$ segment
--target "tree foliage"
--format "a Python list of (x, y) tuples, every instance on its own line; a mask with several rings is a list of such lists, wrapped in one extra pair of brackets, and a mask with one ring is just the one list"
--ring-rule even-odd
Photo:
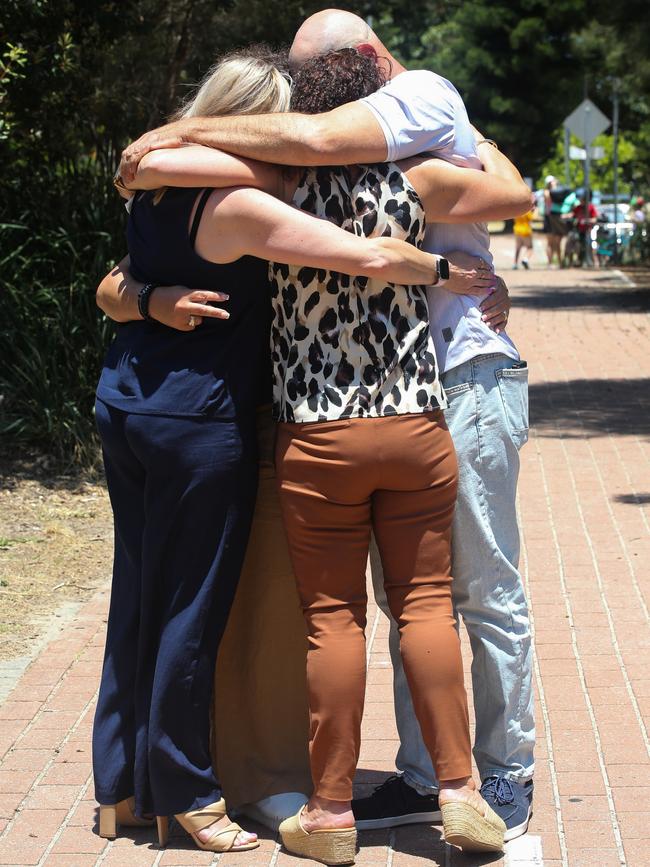
[[(613, 188), (614, 180), (613, 135), (603, 134), (596, 137), (592, 146), (603, 148), (604, 158), (591, 161), (590, 168), (590, 184), (592, 189), (610, 192)], [(622, 200), (626, 196), (630, 196), (636, 189), (635, 179), (637, 160), (637, 148), (631, 139), (622, 134), (619, 139), (619, 189)], [(566, 183), (565, 174), (564, 131), (562, 127), (556, 131), (554, 151), (540, 169), (537, 186), (542, 188), (544, 176), (551, 174), (558, 178), (562, 183)], [(569, 176), (567, 186), (575, 189), (585, 184), (584, 165), (583, 160), (569, 160)], [(570, 144), (582, 148), (582, 144), (573, 134), (570, 138)]]
[(647, 0), (632, 0), (618, 4), (605, 0), (439, 0), (422, 4), (412, 16), (398, 6), (386, 7), (378, 23), (387, 43), (411, 65), (434, 70), (455, 82), (465, 100), (472, 119), (488, 136), (495, 138), (526, 174), (537, 178), (544, 162), (551, 157), (556, 145), (555, 130), (588, 93), (610, 117), (613, 84), (618, 81), (621, 100), (621, 128), (636, 150), (634, 170), (636, 186), (642, 185), (650, 170), (650, 28)]
[(574, 36), (574, 42), (595, 100), (611, 116), (612, 97), (616, 89), (620, 102), (620, 129), (635, 146), (635, 160), (630, 169), (630, 180), (636, 189), (647, 187), (650, 170), (650, 55), (647, 48), (650, 43), (650, 17), (646, 0), (628, 0), (623, 4), (606, 3), (599, 0), (598, 12), (587, 26)]
[[(110, 329), (94, 309), (94, 290), (99, 278), (123, 251), (124, 212), (110, 184), (120, 150), (133, 137), (163, 121), (181, 97), (222, 52), (255, 41), (287, 45), (304, 16), (330, 4), (304, 0), (5, 0), (0, 5), (0, 286), (2, 361), (0, 368), (0, 430), (66, 457), (87, 458), (94, 448), (91, 437), (93, 389)], [(650, 171), (650, 22), (646, 0), (627, 0), (623, 5), (604, 0), (378, 0), (338, 4), (368, 17), (391, 50), (409, 65), (433, 68), (454, 81), (465, 98), (473, 120), (517, 161), (524, 172), (535, 176), (555, 156), (560, 121), (582, 99), (586, 75), (590, 92), (606, 112), (614, 83), (619, 82), (625, 148), (634, 148), (634, 159), (622, 159), (627, 179), (639, 189)]]
[(453, 81), (465, 99), (472, 119), (488, 136), (497, 140), (526, 174), (535, 174), (549, 147), (549, 131), (555, 129), (580, 98), (581, 76), (575, 74), (579, 63), (572, 44), (572, 33), (586, 21), (585, 0), (469, 0), (461, 3), (449, 1), (434, 4), (435, 14), (427, 19), (418, 44), (408, 57), (414, 65), (433, 69)]

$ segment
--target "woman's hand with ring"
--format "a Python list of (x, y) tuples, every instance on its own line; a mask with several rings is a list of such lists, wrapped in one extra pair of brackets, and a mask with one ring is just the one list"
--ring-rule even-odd
[(492, 293), (481, 303), (480, 308), (482, 314), (481, 318), (488, 326), (498, 334), (504, 329), (507, 323), (511, 306), (511, 301), (507, 286), (501, 277), (496, 276), (496, 287)]
[(491, 267), (481, 258), (459, 251), (445, 254), (450, 264), (450, 278), (443, 285), (444, 289), (456, 294), (469, 295), (486, 295), (495, 287), (495, 276)]
[(224, 303), (229, 300), (229, 295), (223, 292), (206, 290), (194, 290), (181, 286), (158, 286), (150, 297), (149, 310), (151, 316), (163, 324), (180, 331), (189, 332), (200, 326), (205, 318), (227, 320), (230, 315), (227, 310), (215, 305)]

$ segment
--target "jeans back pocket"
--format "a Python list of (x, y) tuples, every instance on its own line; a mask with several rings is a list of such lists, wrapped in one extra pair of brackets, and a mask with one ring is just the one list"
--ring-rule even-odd
[(528, 367), (524, 362), (508, 368), (501, 368), (495, 372), (508, 428), (516, 447), (520, 449), (528, 440), (529, 428), (528, 372)]

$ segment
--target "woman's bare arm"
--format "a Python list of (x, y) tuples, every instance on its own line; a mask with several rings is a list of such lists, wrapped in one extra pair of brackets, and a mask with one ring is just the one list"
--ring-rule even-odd
[[(220, 319), (229, 319), (229, 313), (220, 307), (211, 306), (216, 303), (222, 304), (228, 300), (228, 295), (217, 291), (195, 290), (182, 286), (161, 286), (156, 288), (150, 297), (149, 312), (152, 317), (163, 324), (181, 331), (191, 331), (206, 317)], [(103, 278), (96, 292), (96, 304), (113, 321), (123, 323), (142, 319), (138, 307), (138, 295), (143, 285), (132, 276), (129, 270), (130, 259), (127, 255)], [(195, 326), (190, 325), (190, 316), (194, 316)]]
[[(230, 262), (248, 254), (293, 265), (321, 268), (370, 277), (380, 276), (387, 281), (406, 284), (428, 284), (436, 282), (436, 256), (426, 253), (403, 241), (391, 238), (360, 238), (326, 221), (300, 211), (259, 190), (247, 187), (215, 191), (210, 198), (200, 225), (195, 247), (198, 254), (210, 261), (218, 263)], [(151, 294), (149, 309), (151, 316), (165, 325), (184, 331), (193, 330), (188, 321), (192, 315), (199, 324), (204, 317), (227, 319), (228, 312), (212, 305), (227, 303), (228, 296), (218, 291), (196, 290), (181, 286), (160, 286)], [(134, 279), (129, 271), (130, 261), (128, 255), (104, 277), (97, 290), (96, 303), (110, 319), (122, 323), (141, 319), (138, 307), (138, 294), (143, 284)], [(488, 291), (493, 281), (490, 269), (475, 257), (460, 267), (450, 265), (451, 280), (445, 285), (452, 291), (482, 294)]]
[(149, 152), (140, 161), (133, 182), (123, 185), (129, 190), (156, 189), (166, 186), (177, 187), (221, 187), (248, 186), (262, 189), (277, 196), (281, 189), (281, 170), (278, 166), (240, 157), (200, 145), (191, 145), (174, 149), (160, 149)]
[(138, 294), (143, 285), (132, 277), (129, 270), (130, 258), (127, 254), (102, 280), (96, 291), (96, 304), (113, 321), (121, 323), (142, 318), (139, 313), (137, 304)]
[(361, 238), (329, 222), (296, 209), (259, 190), (240, 188), (212, 192), (196, 238), (196, 252), (207, 260), (220, 263), (229, 262), (247, 254), (291, 265), (328, 269), (346, 274), (382, 278), (390, 282), (406, 284), (429, 284), (437, 282), (436, 262), (439, 257), (425, 252), (403, 241), (392, 238)]
[(532, 193), (511, 162), (491, 145), (484, 144), (480, 146), (480, 155), (485, 167), (485, 171), (457, 167), (443, 160), (434, 158), (415, 158), (401, 163), (422, 201), (428, 222), (462, 223), (511, 218), (529, 211), (533, 200)]

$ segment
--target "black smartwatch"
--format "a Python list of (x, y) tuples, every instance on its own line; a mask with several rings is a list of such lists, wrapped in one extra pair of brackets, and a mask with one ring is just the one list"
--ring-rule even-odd
[(449, 261), (445, 258), (439, 258), (436, 264), (436, 268), (437, 280), (436, 285), (443, 282), (448, 280), (450, 277)]
[(140, 290), (138, 294), (138, 310), (143, 319), (150, 322), (157, 322), (149, 313), (149, 305), (151, 296), (153, 292), (158, 286), (160, 284), (150, 283), (145, 283)]

